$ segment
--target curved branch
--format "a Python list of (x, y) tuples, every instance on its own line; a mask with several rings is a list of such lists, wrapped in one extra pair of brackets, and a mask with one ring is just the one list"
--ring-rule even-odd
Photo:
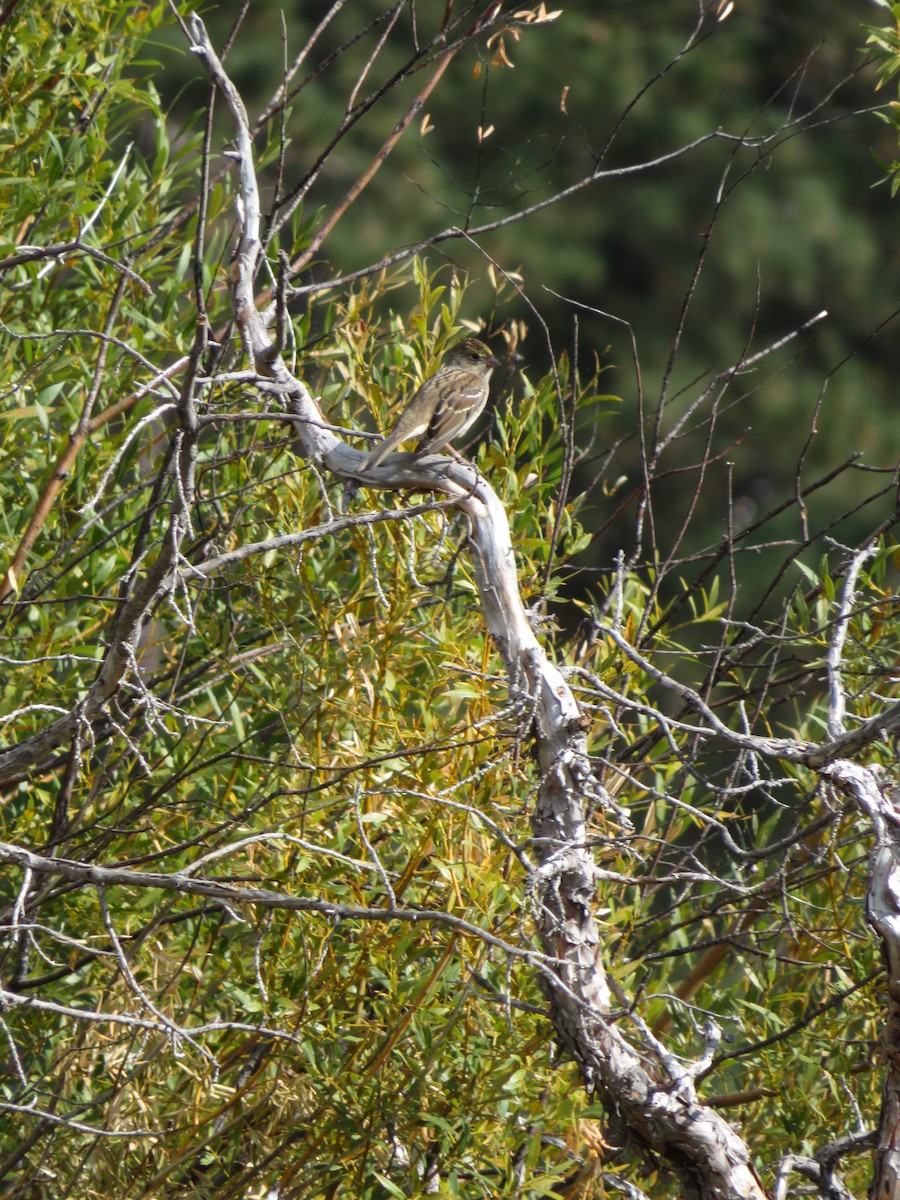
[[(495, 491), (473, 468), (439, 459), (399, 455), (365, 477), (368, 484), (389, 487), (427, 486), (453, 499), (469, 520), (471, 552), (486, 624), (504, 660), (513, 696), (529, 706), (534, 747), (540, 768), (540, 787), (532, 825), (539, 852), (539, 865), (530, 878), (537, 901), (537, 924), (550, 969), (543, 977), (559, 1042), (577, 1060), (587, 1089), (597, 1090), (617, 1109), (626, 1138), (664, 1154), (683, 1179), (685, 1194), (762, 1200), (765, 1195), (741, 1138), (719, 1114), (699, 1102), (689, 1073), (673, 1071), (671, 1056), (660, 1053), (654, 1070), (611, 1024), (613, 984), (605, 971), (593, 908), (597, 866), (586, 847), (587, 812), (592, 806), (612, 806), (591, 770), (585, 733), (589, 725), (563, 675), (548, 658), (531, 627), (519, 591), (516, 562), (506, 513)], [(257, 370), (272, 379), (293, 415), (302, 418), (298, 435), (301, 452), (344, 478), (359, 478), (363, 454), (344, 446), (327, 427), (308, 389), (291, 374), (270, 338), (254, 299), (253, 282), (259, 255), (259, 196), (252, 156), (252, 143), (244, 104), (214, 51), (199, 17), (192, 17), (193, 51), (202, 59), (229, 106), (236, 129), (240, 231), (234, 274), (235, 315), (248, 353)]]

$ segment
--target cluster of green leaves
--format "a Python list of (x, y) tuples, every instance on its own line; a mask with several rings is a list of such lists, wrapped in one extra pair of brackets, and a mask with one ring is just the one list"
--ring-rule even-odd
[[(867, 46), (871, 47), (878, 60), (879, 88), (895, 81), (900, 73), (900, 5), (887, 0), (874, 0), (890, 17), (891, 25), (868, 26)], [(876, 156), (876, 160), (890, 186), (891, 197), (895, 197), (900, 186), (900, 163), (895, 159), (888, 161)], [(900, 105), (895, 100), (876, 115), (900, 138)]]

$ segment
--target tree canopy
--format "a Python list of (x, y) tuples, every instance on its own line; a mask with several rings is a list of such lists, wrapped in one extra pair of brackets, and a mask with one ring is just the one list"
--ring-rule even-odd
[[(844, 6), (829, 5), (830, 39), (816, 47), (821, 13), (719, 3), (581, 6), (331, 4), (302, 17), (251, 6), (231, 29), (184, 6), (8, 1), (0, 10), (0, 463), (2, 537), (0, 719), (0, 1035), (0, 1196), (49, 1197), (786, 1196), (799, 1177), (820, 1196), (897, 1195), (897, 929), (897, 436), (893, 410), (892, 283), (899, 5), (867, 33)], [(367, 474), (363, 454), (466, 331), (487, 339), (498, 358), (492, 412), (455, 459), (402, 453)]]

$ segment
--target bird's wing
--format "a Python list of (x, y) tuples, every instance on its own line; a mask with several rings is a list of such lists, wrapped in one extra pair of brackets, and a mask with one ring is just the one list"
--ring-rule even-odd
[(421, 385), (399, 418), (393, 430), (369, 454), (363, 465), (364, 471), (376, 467), (391, 453), (405, 441), (420, 437), (426, 431), (427, 421), (425, 417), (417, 414), (414, 405), (421, 389)]
[(416, 452), (423, 453), (440, 449), (451, 441), (468, 427), (483, 408), (487, 395), (485, 381), (479, 376), (468, 373), (454, 390), (452, 397), (435, 412)]

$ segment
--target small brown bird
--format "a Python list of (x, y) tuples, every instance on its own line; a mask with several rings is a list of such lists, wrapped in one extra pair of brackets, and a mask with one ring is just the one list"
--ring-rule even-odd
[(418, 388), (390, 434), (370, 452), (363, 465), (363, 471), (375, 468), (402, 443), (415, 438), (419, 439), (415, 452), (417, 456), (437, 452), (468, 429), (483, 411), (488, 398), (490, 375), (499, 364), (486, 345), (476, 338), (467, 338), (450, 350), (440, 368)]

